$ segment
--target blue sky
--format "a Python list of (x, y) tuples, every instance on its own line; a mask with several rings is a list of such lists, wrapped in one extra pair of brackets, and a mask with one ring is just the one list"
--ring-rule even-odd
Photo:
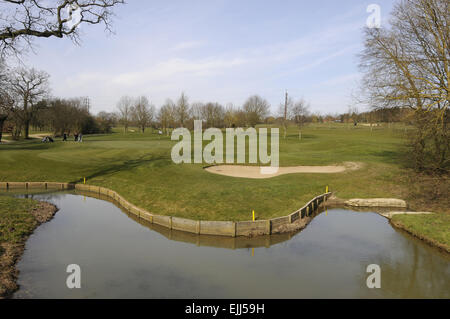
[(254, 94), (259, 94), (270, 102), (275, 113), (286, 89), (294, 99), (303, 97), (310, 102), (312, 111), (324, 113), (345, 112), (352, 101), (351, 94), (358, 89), (359, 72), (357, 54), (362, 50), (362, 30), (369, 15), (365, 10), (370, 3), (380, 4), (383, 25), (386, 21), (394, 1), (329, 0), (255, 1), (251, 0), (165, 1), (128, 0), (126, 5), (117, 8), (113, 27), (115, 35), (106, 34), (102, 26), (81, 26), (82, 42), (79, 47), (67, 39), (40, 39), (36, 41), (35, 54), (31, 53), (23, 60), (28, 64), (47, 71), (51, 75), (52, 95), (65, 97), (90, 96), (93, 111), (114, 111), (116, 103), (122, 95), (146, 95), (157, 108), (168, 98), (176, 99), (183, 90), (192, 102), (216, 101), (223, 104), (232, 103), (236, 106), (242, 105), (247, 97)]

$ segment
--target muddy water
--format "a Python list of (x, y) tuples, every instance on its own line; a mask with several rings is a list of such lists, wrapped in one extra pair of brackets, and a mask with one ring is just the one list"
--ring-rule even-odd
[[(386, 219), (375, 213), (364, 213), (338, 209), (333, 209), (319, 215), (302, 231), (296, 234), (275, 235), (252, 239), (207, 237), (175, 232), (138, 222), (123, 212), (112, 203), (74, 193), (31, 195), (36, 199), (47, 200), (57, 205), (60, 209), (53, 220), (39, 227), (27, 242), (25, 254), (18, 265), (20, 290), (15, 294), (16, 298), (303, 298), (450, 298), (450, 258), (406, 234), (391, 227)], [(81, 268), (81, 289), (68, 289), (66, 285), (66, 266), (77, 263)], [(381, 289), (369, 289), (366, 284), (366, 266), (377, 263), (381, 268)]]

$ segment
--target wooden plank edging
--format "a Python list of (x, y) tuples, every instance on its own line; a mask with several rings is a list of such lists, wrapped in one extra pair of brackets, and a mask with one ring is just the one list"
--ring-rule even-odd
[(273, 230), (296, 222), (310, 216), (314, 210), (330, 196), (331, 192), (319, 195), (311, 200), (301, 208), (288, 215), (267, 220), (245, 221), (201, 221), (181, 218), (163, 215), (155, 215), (143, 209), (136, 206), (128, 201), (116, 192), (107, 188), (93, 185), (81, 184), (50, 182), (0, 182), (0, 190), (38, 188), (66, 190), (74, 189), (106, 196), (116, 202), (130, 213), (148, 222), (176, 230), (199, 234), (233, 237), (246, 236), (269, 235), (273, 233)]

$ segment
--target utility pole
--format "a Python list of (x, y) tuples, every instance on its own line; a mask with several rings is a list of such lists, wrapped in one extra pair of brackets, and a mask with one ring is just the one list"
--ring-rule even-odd
[(89, 97), (85, 97), (84, 100), (84, 106), (89, 113), (90, 111), (90, 99)]
[(287, 118), (287, 113), (288, 97), (288, 92), (286, 89), (285, 100), (285, 104), (284, 115), (284, 119), (286, 122)]
[(284, 122), (283, 120), (284, 126), (284, 139), (286, 139), (287, 129), (287, 115), (288, 99), (288, 92), (286, 89), (285, 100), (284, 117)]

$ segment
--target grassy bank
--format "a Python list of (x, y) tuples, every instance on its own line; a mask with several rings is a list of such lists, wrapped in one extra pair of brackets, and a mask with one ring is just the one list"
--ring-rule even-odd
[(450, 252), (450, 214), (444, 214), (425, 215), (397, 215), (393, 216), (392, 221), (394, 225), (431, 244), (439, 247), (448, 252)]
[(29, 199), (22, 199), (0, 196), (0, 298), (9, 297), (17, 288), (16, 282), (17, 272), (15, 268), (15, 264), (22, 254), (26, 240), (38, 225), (51, 219), (56, 211), (55, 207), (47, 203), (42, 203)]

